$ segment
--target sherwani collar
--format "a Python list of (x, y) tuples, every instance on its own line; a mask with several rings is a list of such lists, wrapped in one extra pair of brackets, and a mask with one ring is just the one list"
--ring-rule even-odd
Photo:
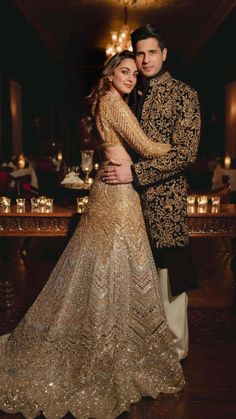
[(160, 75), (157, 75), (157, 76), (150, 79), (150, 87), (159, 85), (160, 84), (165, 83), (167, 80), (171, 78), (170, 72), (166, 71)]
[(153, 86), (157, 86), (162, 84), (163, 83), (167, 80), (171, 78), (171, 76), (169, 72), (167, 72), (163, 67), (158, 73), (151, 78), (144, 78), (141, 82), (140, 90), (138, 87), (136, 91), (136, 96), (133, 97), (133, 103), (131, 100), (130, 105), (138, 120), (140, 121), (143, 107), (145, 99), (150, 90)]

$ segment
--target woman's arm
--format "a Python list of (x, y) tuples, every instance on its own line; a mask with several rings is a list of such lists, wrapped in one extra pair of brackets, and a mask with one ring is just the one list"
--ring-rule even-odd
[(99, 107), (99, 111), (105, 124), (111, 125), (119, 137), (121, 137), (123, 142), (127, 144), (135, 151), (142, 156), (149, 157), (159, 156), (168, 153), (172, 147), (168, 144), (164, 144), (153, 141), (147, 137), (141, 128), (136, 118), (124, 100), (112, 94), (109, 94), (101, 99)]

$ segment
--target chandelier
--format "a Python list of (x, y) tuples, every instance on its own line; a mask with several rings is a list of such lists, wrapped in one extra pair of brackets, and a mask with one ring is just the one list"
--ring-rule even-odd
[(138, 0), (118, 0), (118, 1), (123, 3), (125, 7), (126, 6), (130, 5), (134, 7), (135, 7)]
[[(119, 32), (115, 31), (111, 31), (111, 42), (107, 44), (105, 52), (106, 52), (106, 56), (109, 58), (118, 53), (122, 52), (123, 50), (127, 50), (132, 51), (132, 49), (130, 37), (130, 29), (127, 23), (127, 8), (125, 5), (124, 10), (124, 24), (121, 28)], [(131, 4), (136, 1), (138, 0), (131, 0)], [(123, 3), (128, 4), (129, 0), (125, 2)]]
[[(125, 7), (126, 6), (130, 6), (135, 8), (138, 2), (138, 0), (118, 0), (118, 1), (123, 3)], [(157, 2), (159, 0), (145, 0), (145, 3), (143, 0), (143, 4), (144, 2), (146, 6), (147, 6), (149, 2), (153, 1)]]

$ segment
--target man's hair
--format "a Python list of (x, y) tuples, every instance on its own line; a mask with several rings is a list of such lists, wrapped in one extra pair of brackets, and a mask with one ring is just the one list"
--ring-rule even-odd
[(164, 34), (158, 29), (149, 24), (145, 24), (147, 25), (138, 28), (134, 30), (131, 34), (131, 38), (132, 46), (135, 53), (136, 47), (136, 45), (138, 41), (143, 40), (150, 38), (155, 38), (158, 42), (161, 49), (162, 50), (167, 47), (166, 46), (166, 42), (164, 36)]

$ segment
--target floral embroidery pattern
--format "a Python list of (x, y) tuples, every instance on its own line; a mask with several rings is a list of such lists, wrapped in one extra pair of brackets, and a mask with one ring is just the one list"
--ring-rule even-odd
[(170, 153), (151, 159), (142, 159), (133, 166), (135, 182), (140, 189), (144, 214), (150, 238), (156, 242), (158, 248), (184, 246), (188, 244), (187, 212), (186, 201), (186, 180), (184, 174), (185, 169), (194, 162), (197, 152), (200, 134), (200, 114), (198, 96), (194, 89), (179, 80), (173, 79), (169, 73), (165, 72), (161, 77), (150, 80), (150, 87), (144, 102), (140, 124), (147, 136), (153, 140), (162, 138), (164, 143), (169, 143), (172, 147)]

